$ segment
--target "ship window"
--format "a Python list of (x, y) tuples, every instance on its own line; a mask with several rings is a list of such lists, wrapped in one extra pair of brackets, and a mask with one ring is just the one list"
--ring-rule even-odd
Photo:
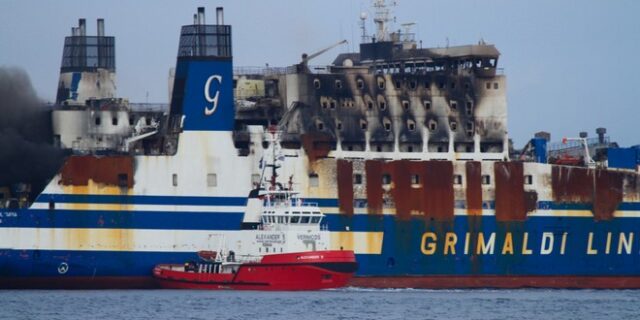
[(411, 81), (410, 84), (410, 88), (412, 89), (416, 89), (417, 85), (416, 81), (414, 80), (415, 81)]
[(207, 186), (210, 187), (216, 187), (217, 185), (217, 174), (213, 173), (209, 173), (208, 175), (207, 173)]
[(354, 184), (359, 185), (363, 184), (362, 183), (362, 175), (360, 174), (355, 174), (354, 177)]
[(328, 103), (326, 101), (322, 101), (322, 102), (321, 104), (323, 109), (327, 109), (328, 107)]
[(318, 187), (319, 185), (319, 177), (317, 174), (313, 173), (309, 175), (309, 185), (312, 187)]
[(384, 78), (380, 77), (379, 77), (377, 81), (378, 85), (378, 88), (382, 90), (383, 89), (385, 89), (385, 82)]
[(330, 107), (331, 109), (335, 109), (336, 107), (336, 101), (334, 100), (333, 99), (330, 103)]
[(445, 85), (445, 83), (443, 82), (439, 82), (438, 86), (440, 89), (444, 89)]
[(499, 87), (499, 86), (498, 82), (494, 82), (493, 87), (494, 89), (498, 89)]
[(306, 216), (302, 216), (304, 217), (301, 217), (300, 223), (305, 224), (309, 223), (310, 219), (310, 217)]
[(124, 188), (128, 187), (128, 175), (125, 173), (122, 173), (118, 174), (118, 183), (119, 187)]
[(396, 89), (400, 89), (401, 87), (401, 82), (400, 80), (396, 80), (395, 83), (395, 85)]
[(429, 123), (429, 128), (431, 131), (435, 131), (437, 129), (437, 125), (436, 121), (432, 120), (430, 120)]
[(490, 176), (488, 175), (482, 175), (482, 184), (487, 185), (489, 185), (491, 180), (490, 181)]
[(315, 89), (320, 89), (321, 85), (320, 80), (318, 79), (314, 79), (314, 81), (313, 81)]
[(460, 175), (454, 175), (453, 178), (453, 183), (456, 185), (461, 185), (462, 183), (462, 176)]
[(49, 210), (55, 210), (55, 202), (51, 200), (50, 202), (49, 200)]
[(389, 185), (391, 182), (391, 176), (388, 174), (383, 174), (382, 177), (382, 181), (383, 185)]
[(408, 146), (407, 148), (407, 152), (413, 152), (414, 151), (413, 146)]
[(178, 185), (178, 175), (174, 173), (172, 176), (172, 184), (174, 187)]
[(425, 109), (430, 110), (431, 108), (431, 101), (425, 100), (424, 103)]
[(473, 129), (473, 122), (469, 121), (467, 123), (467, 130), (472, 131)]
[(384, 122), (384, 127), (386, 131), (390, 131), (391, 129), (391, 122), (387, 119), (385, 119)]
[(407, 125), (408, 123), (408, 129), (411, 131), (415, 131), (416, 128), (415, 123), (413, 120), (408, 120)]
[(298, 216), (292, 216), (291, 219), (291, 223), (299, 223), (300, 219), (300, 217)]
[(96, 117), (95, 120), (95, 125), (97, 126), (101, 125), (101, 119), (100, 117)]
[(295, 211), (291, 213), (293, 214), (291, 215), (300, 215), (300, 212)]
[(457, 129), (457, 123), (454, 121), (453, 120), (450, 124), (450, 127), (452, 131), (456, 131)]
[(117, 126), (118, 124), (118, 118), (116, 117), (112, 117), (112, 124), (113, 126)]
[(363, 89), (364, 87), (364, 81), (361, 79), (357, 79), (357, 88), (359, 89)]
[(337, 89), (341, 89), (342, 87), (342, 81), (338, 79), (339, 80), (335, 80), (335, 86)]
[(337, 130), (342, 130), (343, 126), (342, 127), (342, 122), (338, 121), (337, 120), (336, 126)]
[(420, 184), (420, 176), (416, 174), (412, 175), (411, 176), (411, 184), (415, 185)]
[(472, 115), (473, 109), (473, 103), (470, 101), (468, 101), (466, 105), (466, 114), (468, 115)]
[(457, 101), (450, 101), (451, 109), (453, 110), (457, 110)]
[(490, 82), (486, 82), (486, 89), (491, 89), (491, 83)]
[(307, 214), (307, 215), (312, 213), (308, 211), (304, 211), (304, 212), (301, 213), (303, 214)]
[(527, 185), (532, 185), (532, 175), (525, 175), (524, 178), (524, 183)]
[(367, 122), (365, 120), (361, 120), (360, 122), (360, 126), (362, 130), (366, 130), (368, 126)]
[(402, 103), (403, 108), (406, 110), (409, 108), (409, 101), (405, 100), (403, 100)]
[(324, 125), (322, 121), (318, 121), (316, 124), (317, 129), (321, 131), (322, 130), (324, 129)]
[(316, 224), (320, 222), (321, 217), (315, 216), (311, 218), (311, 223)]
[(373, 103), (374, 102), (369, 101), (368, 104), (368, 109), (371, 110), (372, 110), (374, 106)]
[(386, 108), (386, 103), (383, 101), (382, 100), (379, 104), (380, 108), (380, 110), (385, 110)]
[(135, 117), (131, 116), (129, 118), (129, 125), (133, 125), (134, 123), (134, 118)]

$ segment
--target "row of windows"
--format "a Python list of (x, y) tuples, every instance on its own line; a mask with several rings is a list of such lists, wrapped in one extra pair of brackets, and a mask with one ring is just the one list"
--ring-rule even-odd
[[(354, 185), (363, 185), (363, 175), (357, 173), (353, 175), (353, 181)], [(421, 182), (421, 176), (417, 174), (411, 174), (411, 185), (419, 185)], [(381, 181), (383, 185), (390, 185), (392, 181), (391, 175), (387, 173), (382, 175), (382, 181)], [(481, 175), (481, 183), (484, 185), (491, 185), (491, 175)], [(452, 183), (455, 185), (462, 185), (462, 175), (454, 174)], [(532, 175), (524, 175), (524, 185), (533, 185), (533, 179)], [(312, 181), (312, 175), (314, 183), (310, 183), (311, 186), (318, 186), (318, 174), (311, 174), (310, 177), (310, 181)]]
[[(395, 80), (394, 85), (396, 89), (400, 89), (404, 87), (402, 86), (408, 84), (408, 88), (414, 90), (418, 88), (419, 84), (417, 80), (404, 81), (402, 80)], [(439, 89), (444, 89), (448, 86), (452, 89), (456, 89), (458, 86), (456, 81), (447, 82), (441, 81), (436, 83)], [(386, 86), (386, 82), (384, 78), (378, 77), (376, 82), (379, 90), (384, 90)], [(334, 88), (339, 89), (343, 89), (343, 83), (341, 79), (335, 79), (334, 82)], [(359, 90), (364, 89), (364, 80), (359, 77), (356, 81), (356, 85)], [(319, 89), (322, 87), (322, 83), (320, 79), (314, 79), (313, 84), (315, 89)], [(428, 81), (426, 81), (421, 83), (423, 84), (425, 89), (430, 90), (432, 83)], [(464, 87), (467, 91), (471, 88), (471, 84), (468, 82), (464, 82)], [(497, 81), (495, 84), (495, 89), (497, 89)], [(491, 89), (488, 86), (487, 89)]]
[[(100, 126), (102, 124), (102, 120), (101, 117), (95, 117), (94, 120), (94, 122), (96, 126)], [(119, 122), (119, 119), (116, 117), (112, 117), (111, 119), (111, 123), (113, 126), (117, 126)], [(134, 117), (129, 117), (129, 125), (133, 126), (135, 121)], [(146, 125), (151, 125), (151, 118), (147, 117), (145, 119)]]
[[(474, 132), (474, 124), (471, 120), (466, 123), (466, 129), (469, 137), (473, 136)], [(432, 119), (428, 121), (427, 126), (430, 131), (436, 131), (438, 127), (438, 122)], [(382, 120), (383, 128), (387, 131), (391, 131), (392, 127), (391, 120), (386, 118)], [(414, 120), (408, 119), (406, 125), (409, 131), (415, 131), (417, 127)], [(320, 120), (316, 120), (316, 126), (317, 130), (321, 131), (325, 129), (324, 122)], [(458, 131), (458, 123), (455, 121), (450, 121), (449, 126), (450, 130), (454, 131)], [(360, 127), (363, 131), (368, 129), (368, 122), (362, 119), (360, 122)], [(343, 125), (341, 121), (337, 119), (336, 124), (336, 129), (339, 131), (343, 130)]]
[(262, 216), (262, 223), (268, 223), (291, 224), (318, 224), (322, 218), (319, 216), (290, 216), (292, 217), (286, 216)]
[[(336, 109), (337, 105), (336, 100), (332, 99), (321, 99), (320, 104), (323, 109)], [(467, 101), (465, 105), (465, 113), (469, 116), (473, 114), (473, 101)], [(355, 102), (350, 99), (346, 99), (342, 101), (341, 107), (355, 107)], [(449, 108), (454, 112), (458, 111), (458, 102), (455, 100), (451, 100), (449, 103)], [(387, 103), (383, 100), (379, 98), (378, 104), (378, 108), (383, 111), (387, 109)], [(431, 100), (423, 100), (423, 107), (427, 110), (431, 110), (432, 104)], [(401, 104), (404, 110), (409, 110), (410, 106), (410, 102), (407, 100), (403, 100)], [(369, 100), (367, 103), (367, 110), (373, 110), (375, 105), (374, 102)]]

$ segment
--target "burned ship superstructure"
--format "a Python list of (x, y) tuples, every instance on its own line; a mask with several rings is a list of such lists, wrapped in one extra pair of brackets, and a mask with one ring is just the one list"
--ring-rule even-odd
[[(329, 249), (355, 251), (359, 266), (353, 285), (379, 287), (555, 287), (640, 288), (640, 233), (640, 182), (636, 149), (619, 150), (601, 142), (598, 157), (585, 154), (582, 162), (557, 162), (559, 149), (547, 150), (548, 135), (535, 136), (522, 151), (511, 148), (507, 132), (506, 78), (498, 66), (499, 50), (481, 40), (477, 45), (422, 48), (409, 30), (388, 33), (389, 9), (379, 0), (375, 17), (377, 32), (361, 44), (359, 52), (339, 54), (329, 67), (315, 67), (309, 61), (341, 43), (302, 57), (300, 63), (283, 68), (232, 68), (231, 26), (224, 24), (221, 7), (216, 10), (216, 25), (205, 24), (204, 9), (199, 9), (192, 24), (182, 26), (170, 106), (150, 121), (130, 121), (135, 111), (91, 105), (114, 98), (107, 93), (74, 106), (72, 89), (62, 95), (60, 112), (79, 112), (83, 118), (73, 122), (77, 127), (89, 123), (91, 130), (117, 130), (122, 112), (123, 130), (114, 138), (106, 131), (63, 133), (73, 125), (60, 126), (60, 142), (75, 151), (29, 209), (0, 211), (0, 284), (4, 287), (149, 287), (154, 264), (189, 260), (198, 250), (213, 250), (221, 245), (218, 239), (231, 238), (245, 228), (261, 228), (261, 220), (253, 213), (255, 188), (263, 183), (264, 158), (277, 148), (279, 173), (269, 185), (285, 189), (295, 185), (303, 200), (315, 203), (325, 212), (322, 228), (330, 230)], [(252, 239), (260, 252), (270, 252), (279, 246), (278, 238)], [(277, 146), (264, 134), (277, 131), (281, 138)], [(225, 247), (240, 251), (240, 242), (225, 243)], [(312, 247), (317, 239), (303, 236), (303, 241)], [(589, 153), (588, 140), (575, 139)], [(63, 75), (60, 90), (69, 87)], [(135, 132), (135, 123), (147, 126)], [(89, 142), (76, 142), (89, 136)]]

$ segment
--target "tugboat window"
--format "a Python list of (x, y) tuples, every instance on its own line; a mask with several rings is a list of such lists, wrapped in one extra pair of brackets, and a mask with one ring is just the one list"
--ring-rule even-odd
[(101, 125), (101, 119), (100, 117), (96, 117), (95, 120), (95, 125), (97, 126)]

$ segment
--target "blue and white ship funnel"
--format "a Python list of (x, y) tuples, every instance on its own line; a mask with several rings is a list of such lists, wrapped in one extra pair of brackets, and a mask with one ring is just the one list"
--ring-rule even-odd
[(65, 38), (56, 103), (62, 105), (86, 106), (86, 100), (93, 99), (115, 98), (116, 93), (115, 46), (115, 38), (111, 36), (105, 36), (104, 19), (97, 19), (97, 36), (86, 36), (86, 19), (79, 19), (79, 27), (72, 27), (72, 35)]
[(182, 26), (171, 102), (171, 127), (175, 129), (179, 128), (185, 131), (233, 131), (235, 115), (233, 97), (231, 26), (223, 24), (223, 8), (217, 8), (217, 20), (215, 25), (206, 25), (204, 8), (200, 7), (192, 25)]

